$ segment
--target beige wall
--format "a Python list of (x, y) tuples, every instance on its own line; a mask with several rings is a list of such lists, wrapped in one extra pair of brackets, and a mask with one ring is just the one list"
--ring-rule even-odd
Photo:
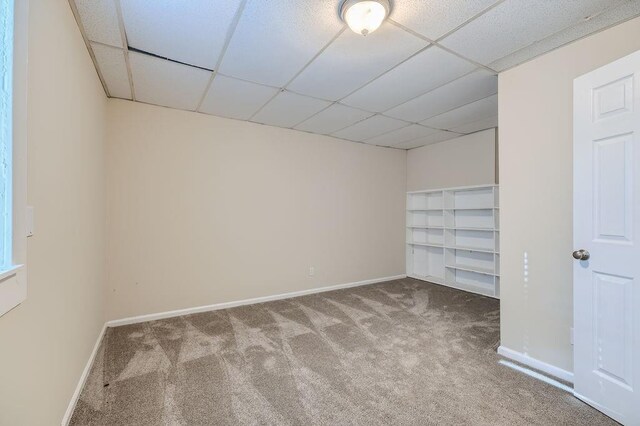
[[(499, 78), (499, 109), (501, 208), (501, 345), (572, 372), (573, 356), (570, 335), (572, 319), (572, 86), (574, 78), (628, 54), (640, 48), (640, 17), (626, 23), (579, 41), (501, 74)], [(529, 257), (529, 282), (526, 288), (523, 282), (523, 254), (526, 250)]]
[(0, 318), (0, 425), (59, 425), (104, 321), (103, 292), (104, 221), (104, 140), (107, 101), (66, 0), (31, 0), (30, 23), (28, 125), (28, 204), (35, 206), (36, 234), (28, 240), (28, 297), (24, 303)]
[(494, 128), (485, 131), (479, 132), (436, 144), (426, 146), (408, 151), (407, 158), (407, 191), (487, 184), (494, 184), (496, 180), (496, 133)]
[[(396, 275), (404, 273), (404, 199), (406, 172), (406, 151), (368, 146), (300, 132), (112, 99), (109, 103), (108, 159), (108, 318), (112, 319), (237, 300)], [(315, 276), (308, 277), (310, 266), (315, 267)]]

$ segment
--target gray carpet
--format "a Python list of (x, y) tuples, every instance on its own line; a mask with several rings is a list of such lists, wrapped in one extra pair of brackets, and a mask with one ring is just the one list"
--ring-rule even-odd
[(440, 425), (444, 424), (503, 425), (591, 425), (615, 423), (563, 391), (498, 364), (495, 348), (499, 338), (499, 301), (410, 279), (403, 280), (267, 303), (108, 329), (96, 360), (72, 418), (72, 425), (236, 425)]

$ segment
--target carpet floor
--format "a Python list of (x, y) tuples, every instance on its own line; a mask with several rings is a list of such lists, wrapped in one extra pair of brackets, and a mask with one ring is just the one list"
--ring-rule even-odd
[(615, 423), (564, 391), (498, 364), (499, 301), (408, 278), (389, 282), (249, 306), (197, 314), (108, 329), (72, 418), (71, 425), (440, 425), (602, 425)]

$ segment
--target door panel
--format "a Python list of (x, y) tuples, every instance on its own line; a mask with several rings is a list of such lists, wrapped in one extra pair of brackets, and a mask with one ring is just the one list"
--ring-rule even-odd
[(624, 424), (640, 424), (640, 279), (640, 146), (640, 51), (578, 78), (574, 83), (574, 250), (585, 249), (591, 254), (587, 260), (574, 260), (574, 394)]
[(633, 278), (616, 276), (594, 271), (593, 275), (594, 285), (594, 317), (595, 321), (593, 346), (595, 350), (593, 357), (596, 362), (595, 371), (602, 377), (626, 388), (631, 391), (633, 385), (632, 370), (632, 335), (631, 324), (632, 314), (631, 297)]
[(604, 85), (598, 88), (595, 88), (593, 92), (594, 96), (593, 108), (594, 112), (594, 121), (609, 118), (616, 115), (633, 111), (633, 76), (631, 75)]
[(632, 230), (631, 215), (633, 206), (632, 201), (633, 184), (632, 179), (632, 148), (633, 134), (624, 134), (605, 139), (594, 141), (594, 168), (593, 172), (594, 180), (593, 190), (594, 220), (594, 237), (601, 242), (610, 241), (630, 242), (632, 237)]

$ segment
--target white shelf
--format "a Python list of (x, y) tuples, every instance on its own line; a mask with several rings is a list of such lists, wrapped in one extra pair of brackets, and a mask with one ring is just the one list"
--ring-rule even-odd
[(499, 298), (499, 272), (500, 268), (499, 249), (499, 197), (497, 185), (478, 186), (407, 192), (407, 223), (406, 227), (407, 239), (407, 276), (492, 297)]
[(476, 285), (465, 283), (458, 282), (451, 286), (459, 289), (478, 294), (486, 296), (495, 298), (499, 298), (499, 294), (494, 290), (480, 285)]
[(408, 277), (426, 281), (438, 284), (444, 284), (446, 280), (442, 277), (432, 276), (412, 275), (408, 275)]
[(457, 208), (454, 207), (450, 208), (445, 208), (444, 210), (454, 211), (471, 210), (494, 210), (497, 208), (493, 207), (465, 207)]
[(450, 227), (446, 229), (459, 230), (478, 231), (495, 232), (499, 231), (498, 230), (494, 228), (490, 228), (472, 227)]
[(424, 242), (407, 242), (407, 244), (412, 245), (418, 246), (433, 247), (444, 248), (443, 244), (434, 243)]
[(466, 271), (471, 272), (475, 272), (480, 274), (496, 276), (497, 275), (493, 270), (492, 268), (485, 268), (473, 266), (454, 264), (452, 265), (446, 265), (447, 268)]
[(466, 246), (454, 245), (445, 245), (445, 248), (453, 249), (458, 250), (462, 250), (476, 252), (489, 253), (494, 254), (499, 253), (494, 250), (495, 249)]
[(491, 184), (486, 184), (482, 185), (475, 185), (467, 186), (451, 187), (444, 189), (431, 189), (410, 191), (406, 193), (410, 195), (415, 194), (436, 193), (440, 193), (444, 191), (465, 191), (478, 189), (478, 190), (482, 189), (491, 188), (498, 188), (498, 184), (489, 185)]

